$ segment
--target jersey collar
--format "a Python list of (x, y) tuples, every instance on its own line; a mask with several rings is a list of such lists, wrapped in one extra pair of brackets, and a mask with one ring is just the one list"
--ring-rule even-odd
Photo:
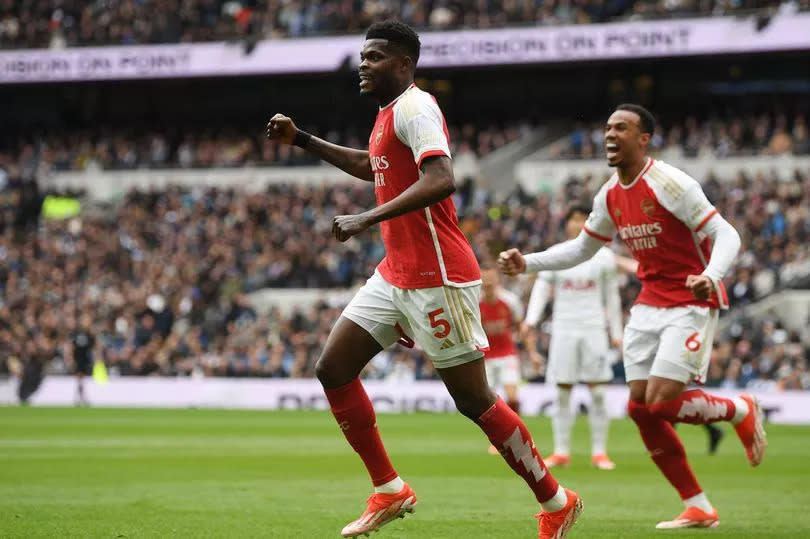
[(392, 101), (386, 105), (379, 108), (380, 111), (384, 110), (392, 106), (409, 91), (413, 88), (415, 87), (415, 83), (411, 83), (405, 91), (403, 92)]
[(648, 157), (645, 165), (640, 172), (634, 179), (630, 184), (625, 185), (618, 179), (618, 183), (623, 189), (628, 189), (634, 186), (637, 181), (646, 174), (646, 173), (651, 167), (654, 161), (652, 158)]

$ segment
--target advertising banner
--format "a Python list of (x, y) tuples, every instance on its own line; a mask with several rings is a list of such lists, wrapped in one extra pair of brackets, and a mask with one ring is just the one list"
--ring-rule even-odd
[[(328, 406), (319, 382), (313, 379), (160, 378), (112, 377), (103, 385), (86, 382), (86, 395), (92, 405), (109, 407), (220, 408), (277, 410), (327, 410)], [(376, 410), (382, 413), (446, 412), (456, 411), (453, 402), (443, 384), (438, 381), (401, 381), (364, 381), (365, 386)], [(761, 400), (769, 421), (776, 423), (810, 424), (810, 392), (789, 391), (783, 392), (754, 392)], [(70, 376), (48, 376), (31, 399), (32, 406), (74, 406), (77, 382)], [(521, 413), (528, 416), (548, 414), (552, 409), (556, 388), (540, 384), (525, 384), (520, 389)], [(607, 392), (606, 400), (609, 416), (620, 419), (626, 415), (627, 388), (619, 385), (610, 385)], [(0, 382), (0, 404), (16, 404), (16, 379)], [(586, 411), (591, 401), (586, 387), (577, 386), (573, 392), (572, 403), (577, 410)], [(714, 393), (727, 396), (736, 396), (741, 391), (710, 389)]]
[[(777, 14), (767, 19), (727, 17), (628, 22), (567, 26), (532, 27), (423, 33), (420, 66), (429, 68), (585, 61), (810, 49), (810, 13)], [(11, 50), (0, 52), (0, 84), (9, 83), (107, 80), (330, 72), (343, 68), (354, 69), (358, 64), (362, 35), (334, 37), (266, 40), (250, 47), (238, 42), (74, 48), (62, 49)]]

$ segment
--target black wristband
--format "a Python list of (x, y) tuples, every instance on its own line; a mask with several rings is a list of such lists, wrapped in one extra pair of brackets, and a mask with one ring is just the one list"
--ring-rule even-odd
[(302, 130), (297, 130), (296, 134), (293, 140), (293, 145), (301, 148), (305, 150), (309, 142), (312, 137), (312, 135)]

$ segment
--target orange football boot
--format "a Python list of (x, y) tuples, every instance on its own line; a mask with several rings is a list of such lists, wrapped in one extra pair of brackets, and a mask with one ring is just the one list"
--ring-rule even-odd
[(538, 519), (539, 531), (538, 539), (562, 539), (566, 537), (568, 532), (577, 520), (583, 509), (583, 502), (577, 493), (564, 488), (567, 498), (567, 502), (565, 507), (559, 511), (551, 512), (542, 512), (534, 516)]
[(715, 528), (720, 525), (717, 511), (715, 508), (712, 513), (708, 513), (696, 507), (688, 507), (677, 517), (671, 521), (665, 521), (661, 522), (656, 525), (657, 529), (701, 528)]
[(734, 426), (735, 430), (743, 445), (750, 464), (755, 467), (759, 465), (764, 457), (767, 446), (767, 442), (766, 435), (763, 424), (763, 414), (761, 406), (757, 398), (746, 393), (739, 396), (743, 400), (747, 402), (749, 410), (748, 413), (741, 422)]
[(367, 500), (367, 507), (364, 513), (356, 520), (346, 525), (341, 532), (343, 537), (357, 537), (363, 535), (368, 535), (397, 518), (403, 518), (408, 513), (413, 513), (417, 500), (415, 493), (407, 483), (397, 494), (374, 493)]

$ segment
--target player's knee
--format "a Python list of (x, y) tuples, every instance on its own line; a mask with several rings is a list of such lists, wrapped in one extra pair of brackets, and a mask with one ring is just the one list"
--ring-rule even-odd
[(627, 408), (628, 416), (640, 427), (649, 420), (652, 416), (649, 410), (644, 402), (630, 399), (628, 402)]
[(339, 375), (336, 368), (334, 367), (335, 363), (328, 354), (323, 353), (316, 362), (315, 369), (315, 373), (317, 378), (324, 387), (329, 388), (339, 387), (351, 380), (343, 380)]
[(591, 398), (593, 407), (598, 408), (602, 408), (605, 406), (606, 394), (606, 390), (604, 385), (595, 385), (590, 388)]
[(474, 421), (481, 417), (496, 401), (498, 397), (490, 390), (489, 389), (476, 393), (471, 393), (453, 396), (455, 405), (459, 412), (466, 417)]
[(572, 386), (559, 385), (557, 389), (556, 400), (557, 405), (558, 409), (567, 409), (570, 407), (572, 388)]

